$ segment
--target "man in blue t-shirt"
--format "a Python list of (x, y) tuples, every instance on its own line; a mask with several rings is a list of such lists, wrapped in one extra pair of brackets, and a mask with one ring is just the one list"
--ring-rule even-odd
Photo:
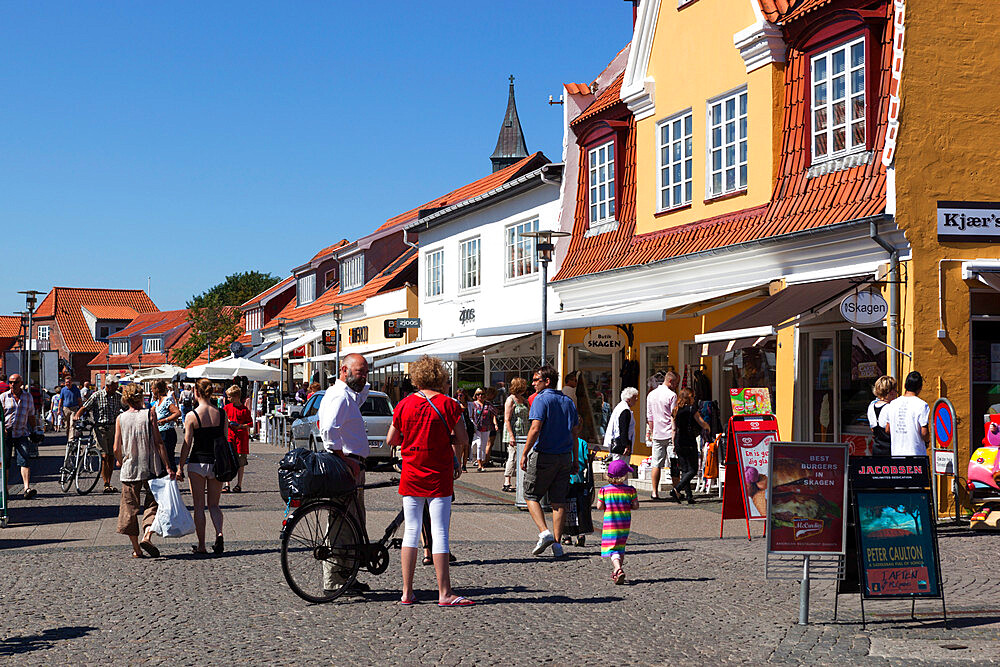
[[(529, 412), (530, 426), (525, 447), (520, 460), (520, 467), (524, 472), (524, 495), (531, 516), (539, 530), (539, 539), (533, 550), (534, 555), (540, 555), (551, 545), (555, 558), (562, 558), (564, 553), (560, 542), (570, 475), (576, 467), (576, 439), (580, 432), (579, 417), (573, 400), (556, 389), (559, 377), (557, 371), (547, 364), (534, 372), (532, 382), (537, 393)], [(547, 493), (553, 513), (553, 526), (551, 532), (547, 527), (540, 501)]]
[(60, 391), (60, 404), (67, 430), (67, 438), (72, 439), (74, 435), (74, 429), (72, 423), (72, 416), (82, 404), (81, 392), (73, 382), (72, 378), (67, 375), (64, 380), (64, 384)]

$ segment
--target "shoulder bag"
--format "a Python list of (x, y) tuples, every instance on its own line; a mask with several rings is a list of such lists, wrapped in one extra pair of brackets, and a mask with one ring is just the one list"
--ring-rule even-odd
[(213, 443), (214, 447), (215, 460), (213, 471), (217, 480), (224, 483), (230, 481), (236, 477), (239, 469), (239, 461), (234, 448), (228, 438), (228, 430), (227, 417), (223, 411), (219, 409), (220, 417), (219, 426), (220, 430)]

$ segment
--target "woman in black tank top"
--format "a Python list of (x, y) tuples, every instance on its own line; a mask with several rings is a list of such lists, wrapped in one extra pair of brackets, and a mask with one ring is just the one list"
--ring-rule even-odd
[(217, 555), (224, 552), (223, 527), (223, 517), (219, 504), (223, 485), (214, 477), (214, 440), (224, 433), (227, 423), (224, 413), (212, 404), (213, 387), (211, 381), (202, 378), (195, 384), (195, 394), (198, 405), (184, 420), (184, 444), (180, 457), (178, 477), (182, 477), (185, 463), (189, 477), (194, 509), (194, 517), (198, 544), (191, 547), (196, 554), (207, 554), (205, 533), (206, 525), (204, 512), (207, 505), (216, 534), (213, 550)]

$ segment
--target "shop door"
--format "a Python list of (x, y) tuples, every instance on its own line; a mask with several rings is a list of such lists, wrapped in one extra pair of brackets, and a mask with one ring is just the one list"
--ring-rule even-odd
[[(591, 352), (583, 348), (575, 348), (575, 363), (574, 370), (580, 371), (581, 377), (577, 389), (577, 401), (583, 431), (582, 437), (589, 442), (602, 443), (606, 417), (610, 410), (604, 408), (604, 403), (610, 408), (619, 402), (616, 378), (617, 370), (615, 360), (616, 354), (603, 354)], [(587, 399), (585, 406), (581, 404), (584, 395)], [(581, 390), (581, 385), (586, 386), (585, 392)]]
[(814, 336), (810, 337), (810, 349), (809, 353), (811, 378), (810, 385), (811, 424), (810, 429), (812, 442), (834, 442), (836, 438), (836, 396), (835, 349), (833, 336)]

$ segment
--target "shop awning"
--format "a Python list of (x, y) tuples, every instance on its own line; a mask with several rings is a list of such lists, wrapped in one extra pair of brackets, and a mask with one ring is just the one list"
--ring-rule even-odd
[[(392, 345), (384, 342), (361, 346), (353, 346), (341, 350), (340, 355), (342, 357), (352, 353), (370, 357), (376, 352), (392, 349)], [(337, 357), (337, 353), (325, 353), (327, 354), (317, 355), (301, 359), (293, 359), (289, 363), (319, 362), (336, 361)]]
[(963, 280), (976, 280), (990, 287), (994, 290), (1000, 292), (1000, 261), (994, 260), (976, 260), (962, 262), (962, 276)]
[(441, 339), (434, 339), (418, 340), (408, 343), (376, 352), (372, 355), (375, 360), (374, 367), (380, 367), (394, 363), (401, 363), (394, 361), (384, 362), (389, 356), (394, 357), (402, 353), (425, 347), (433, 343), (439, 342)]
[(274, 350), (277, 350), (279, 346), (278, 342), (263, 344), (245, 357), (249, 360), (254, 361), (259, 363), (263, 361), (262, 356)]
[[(570, 329), (587, 328), (664, 321), (679, 308), (706, 301), (739, 293), (756, 287), (744, 288), (737, 290), (733, 288), (652, 299), (591, 307), (577, 311), (560, 313), (550, 318), (547, 324), (549, 332)], [(476, 336), (487, 336), (520, 333), (541, 333), (541, 320), (523, 323), (477, 329)]]
[(380, 359), (375, 361), (375, 367), (399, 363), (410, 363), (425, 355), (436, 357), (444, 361), (458, 361), (463, 355), (481, 351), (498, 344), (525, 337), (525, 334), (509, 334), (507, 335), (483, 336), (461, 336), (440, 340), (419, 348)]
[[(284, 356), (287, 356), (294, 350), (318, 339), (322, 336), (322, 331), (312, 331), (304, 334), (293, 340), (285, 340), (284, 345)], [(279, 341), (279, 346), (261, 356), (261, 360), (268, 360), (277, 359), (281, 356), (282, 348)]]
[(732, 350), (759, 345), (777, 334), (779, 325), (790, 320), (821, 314), (835, 305), (838, 298), (858, 288), (858, 281), (847, 278), (789, 285), (783, 290), (713, 328), (709, 332), (695, 336), (695, 343), (703, 343), (702, 356), (710, 356)]

